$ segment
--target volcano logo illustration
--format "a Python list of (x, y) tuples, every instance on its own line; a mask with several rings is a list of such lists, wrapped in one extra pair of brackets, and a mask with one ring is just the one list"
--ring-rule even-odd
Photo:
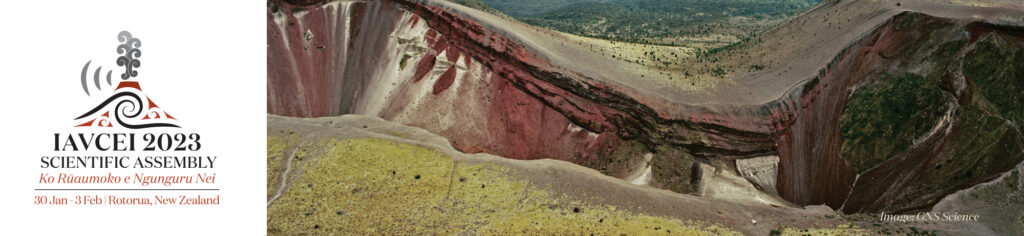
[(110, 91), (109, 87), (113, 86), (111, 78), (112, 70), (106, 71), (105, 82), (109, 92), (104, 91), (101, 81), (102, 66), (97, 67), (92, 74), (92, 81), (96, 91), (90, 92), (89, 68), (92, 61), (87, 62), (81, 71), (81, 80), (82, 88), (87, 96), (106, 94), (108, 97), (95, 107), (76, 118), (77, 127), (122, 127), (132, 129), (139, 129), (161, 127), (171, 127), (180, 128), (178, 121), (154, 103), (152, 99), (145, 95), (139, 84), (137, 70), (141, 65), (138, 58), (141, 57), (141, 40), (133, 37), (128, 31), (121, 31), (117, 37), (121, 43), (116, 49), (120, 56), (116, 60), (116, 64), (124, 69), (115, 88)]

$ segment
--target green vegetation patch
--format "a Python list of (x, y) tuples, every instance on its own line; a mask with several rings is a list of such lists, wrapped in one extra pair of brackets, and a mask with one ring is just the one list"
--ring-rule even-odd
[(929, 162), (931, 170), (923, 173), (918, 183), (907, 189), (898, 193), (897, 199), (901, 202), (906, 202), (910, 206), (921, 204), (933, 204), (939, 199), (932, 199), (928, 202), (923, 201), (921, 197), (938, 192), (949, 192), (965, 188), (986, 180), (1007, 170), (1020, 163), (1022, 149), (1019, 136), (1015, 129), (993, 111), (992, 105), (978, 93), (974, 93), (968, 104), (964, 104), (955, 112), (954, 123), (954, 129), (947, 138), (947, 144), (940, 147), (939, 155)]
[(718, 0), (714, 1), (694, 0), (632, 0), (624, 1), (602, 0), (482, 0), (488, 5), (509, 15), (529, 24), (551, 28), (564, 32), (591, 37), (630, 42), (666, 44), (652, 39), (666, 37), (728, 35), (745, 38), (749, 33), (763, 30), (770, 26), (765, 22), (787, 18), (814, 7), (821, 0)]
[(897, 76), (884, 74), (876, 78), (869, 78), (852, 94), (840, 119), (840, 130), (843, 142), (841, 150), (841, 154), (854, 168), (859, 174), (907, 150), (915, 139), (924, 135), (932, 129), (947, 109), (947, 99), (934, 81), (915, 74), (905, 73)]
[[(582, 203), (535, 187), (528, 181), (516, 180), (508, 167), (492, 164), (471, 164), (454, 160), (445, 154), (426, 148), (385, 140), (368, 138), (364, 139), (334, 140), (308, 146), (283, 138), (268, 138), (268, 156), (286, 153), (298, 153), (315, 164), (307, 165), (285, 194), (268, 206), (268, 235), (321, 234), (329, 235), (340, 234), (372, 235), (411, 234), (417, 233), (450, 235), (462, 233), (497, 235), (521, 234), (532, 235), (595, 233), (600, 235), (639, 234), (674, 234), (699, 235), (739, 234), (726, 229), (666, 218), (643, 215), (617, 209), (613, 206)], [(321, 152), (289, 152), (288, 150), (324, 150)]]
[(494, 8), (479, 0), (447, 0), (464, 6), (465, 6), (486, 12), (497, 15), (502, 13)]
[(1000, 116), (1015, 123), (1018, 128), (1024, 128), (1024, 90), (1024, 43), (1009, 37), (996, 34), (989, 34), (977, 42), (972, 50), (965, 55), (963, 65), (963, 75), (976, 84), (979, 90), (988, 101), (993, 105)]
[(408, 59), (412, 58), (411, 57), (411, 55), (407, 54), (403, 54), (402, 58), (401, 58), (399, 66), (399, 70), (404, 70), (404, 69), (407, 64)]

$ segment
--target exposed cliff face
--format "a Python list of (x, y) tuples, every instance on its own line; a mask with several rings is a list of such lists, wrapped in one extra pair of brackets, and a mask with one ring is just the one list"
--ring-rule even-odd
[[(979, 81), (1019, 81), (1018, 56), (1023, 46), (1020, 28), (937, 18), (917, 13), (904, 13), (893, 18), (849, 47), (818, 77), (803, 87), (802, 101), (809, 101), (793, 126), (781, 136), (779, 190), (782, 197), (801, 204), (825, 203), (846, 212), (911, 211), (926, 210), (945, 195), (995, 177), (1021, 162), (1023, 152), (1020, 132), (1012, 117), (1019, 109), (1013, 105), (989, 106), (991, 98), (1020, 97), (1021, 91), (1014, 86), (983, 86)], [(869, 138), (889, 147), (901, 142), (911, 143), (908, 148), (891, 152), (882, 152), (881, 147), (861, 146), (855, 143), (845, 143), (838, 131), (840, 120), (854, 91), (870, 89), (873, 85), (898, 86), (885, 79), (918, 79), (943, 92), (940, 97), (928, 96), (913, 88), (897, 88), (891, 96), (904, 96), (909, 107), (886, 103), (867, 104), (876, 109), (854, 115), (871, 116), (917, 109), (922, 111), (904, 119), (881, 120), (881, 124), (853, 123), (853, 129), (891, 129)], [(983, 76), (971, 76), (971, 63), (978, 55), (999, 54), (1004, 61), (990, 63), (989, 72)], [(926, 124), (918, 134), (902, 135), (891, 130), (892, 126)], [(850, 163), (866, 163), (860, 160), (878, 158), (882, 163), (860, 166), (868, 170), (858, 177)], [(941, 116), (927, 115), (923, 106), (939, 103)], [(840, 148), (866, 148), (867, 152), (844, 156), (839, 153)], [(801, 137), (793, 131), (806, 132), (804, 143), (787, 143), (788, 139)], [(998, 47), (978, 48), (992, 38), (1001, 43)], [(887, 74), (907, 74), (915, 76), (892, 77)], [(802, 121), (809, 117), (813, 122)]]
[[(626, 177), (647, 166), (653, 167), (651, 185), (683, 192), (695, 191), (695, 170), (712, 165), (736, 170), (735, 159), (778, 155), (777, 179), (771, 182), (744, 172), (760, 188), (773, 185), (779, 196), (798, 205), (824, 204), (850, 212), (917, 210), (930, 205), (948, 193), (979, 183), (1009, 169), (1021, 160), (1019, 129), (1000, 129), (979, 144), (999, 139), (999, 149), (979, 147), (985, 154), (928, 148), (937, 141), (916, 142), (909, 150), (858, 176), (848, 158), (839, 154), (844, 142), (838, 125), (852, 91), (879, 71), (944, 71), (954, 64), (915, 63), (932, 52), (920, 50), (915, 42), (973, 32), (972, 26), (919, 14), (901, 14), (852, 44), (815, 76), (793, 88), (776, 101), (761, 105), (713, 106), (687, 105), (642, 95), (623, 86), (594, 79), (587, 73), (552, 65), (547, 56), (524, 46), (504, 33), (481, 25), (470, 18), (433, 4), (402, 1), (345, 1), (316, 4), (273, 3), (268, 9), (268, 111), (280, 115), (304, 117), (332, 116), (351, 113), (376, 116), (403, 124), (420, 127), (448, 138), (457, 149), (468, 153), (485, 152), (515, 159), (555, 158), (573, 162), (619, 177)], [(1008, 156), (975, 168), (970, 177), (939, 189), (919, 187), (944, 171), (933, 170), (929, 163), (944, 159), (972, 160), (997, 154)], [(968, 117), (939, 123), (951, 131), (937, 133), (924, 140), (942, 140), (951, 148), (975, 139), (967, 135)], [(974, 88), (971, 83), (948, 79), (962, 107), (967, 93)], [(1020, 38), (1018, 28), (987, 27), (985, 32)], [(958, 114), (985, 113), (967, 108), (954, 111)], [(646, 160), (644, 153), (653, 153), (653, 159)], [(902, 180), (892, 185), (892, 178)]]
[(268, 66), (268, 112), (292, 116), (315, 117), (351, 113), (358, 105), (373, 103), (377, 96), (363, 96), (386, 82), (378, 80), (393, 72), (386, 70), (396, 65), (380, 58), (389, 58), (390, 54), (395, 54), (397, 41), (391, 37), (391, 30), (401, 27), (400, 31), (411, 31), (411, 27), (398, 24), (401, 19), (412, 17), (381, 2), (350, 2), (346, 1), (306, 7), (284, 5), (268, 8)]
[[(334, 2), (311, 7), (282, 6), (268, 10), (269, 43), (268, 110), (274, 114), (315, 117), (352, 113), (374, 115), (406, 124), (426, 128), (450, 138), (455, 146), (467, 152), (487, 152), (518, 159), (554, 158), (568, 160), (618, 176), (625, 176), (631, 167), (614, 164), (641, 156), (616, 156), (615, 152), (625, 139), (637, 140), (650, 150), (659, 145), (683, 146), (690, 152), (703, 157), (722, 155), (764, 155), (773, 153), (771, 135), (724, 126), (731, 120), (711, 113), (694, 114), (683, 121), (665, 119), (652, 109), (606, 85), (587, 80), (580, 74), (555, 68), (520, 45), (465, 18), (439, 7), (405, 2), (358, 2)], [(329, 15), (338, 19), (323, 19)], [(613, 165), (622, 169), (608, 169)]]
[[(1020, 132), (1010, 120), (996, 115), (978, 96), (991, 90), (979, 89), (970, 77), (964, 77), (962, 65), (966, 54), (974, 49), (975, 39), (988, 37), (1006, 38), (1008, 42), (999, 48), (1015, 53), (1022, 47), (1021, 29), (937, 18), (918, 13), (904, 13), (894, 17), (847, 48), (815, 78), (800, 87), (799, 100), (801, 108), (795, 122), (779, 138), (780, 173), (778, 181), (778, 191), (782, 197), (798, 204), (826, 204), (846, 212), (911, 211), (927, 210), (946, 194), (983, 182), (1009, 170), (1024, 158)], [(942, 88), (942, 96), (933, 98), (920, 94), (910, 94), (904, 108), (897, 104), (879, 103), (870, 104), (877, 110), (855, 114), (868, 116), (925, 108), (926, 104), (940, 103), (944, 116), (915, 115), (903, 120), (882, 120), (880, 124), (855, 123), (853, 129), (891, 129), (871, 138), (886, 146), (905, 141), (911, 144), (907, 149), (895, 151), (890, 157), (879, 149), (874, 153), (853, 153), (849, 156), (840, 155), (844, 139), (839, 129), (840, 120), (854, 91), (871, 88), (867, 84), (894, 83), (881, 78), (896, 79), (919, 79)], [(906, 136), (892, 133), (892, 125), (926, 124), (923, 133)], [(869, 169), (859, 176), (850, 163), (865, 163), (858, 160), (879, 158), (884, 162), (862, 167)], [(917, 74), (908, 78), (884, 76), (884, 74)], [(898, 94), (912, 93), (911, 88), (896, 88)], [(1005, 67), (1013, 67), (1014, 63), (1007, 63)]]
[[(1009, 114), (1020, 114), (1018, 108), (997, 105), (996, 99), (1001, 94), (1019, 99), (1024, 91), (1012, 86), (1024, 82), (1019, 64), (1024, 62), (1024, 29), (979, 23), (956, 22), (915, 14), (896, 19), (886, 30), (898, 35), (899, 42), (919, 42), (919, 45), (905, 44), (896, 50), (879, 52), (881, 56), (893, 55), (888, 68), (878, 69), (890, 73), (901, 72), (923, 75), (922, 79), (941, 88), (947, 98), (937, 100), (948, 101), (945, 111), (924, 134), (917, 136), (906, 150), (894, 155), (860, 175), (842, 210), (849, 212), (910, 211), (928, 210), (943, 197), (951, 193), (992, 179), (1010, 170), (1024, 159), (1024, 145), (1018, 123)], [(979, 54), (1007, 54), (1006, 57), (985, 57), (989, 60), (1003, 60), (988, 68), (998, 73), (976, 74), (978, 68), (972, 64)], [(983, 85), (992, 81), (1014, 81), (1004, 86), (996, 87)], [(907, 120), (894, 121), (912, 125), (916, 119), (930, 119), (925, 116), (914, 116)], [(999, 47), (987, 48), (979, 45), (998, 42)], [(908, 109), (889, 105), (879, 109)], [(915, 99), (927, 99), (919, 93)], [(853, 156), (845, 159), (865, 157)]]
[[(351, 113), (372, 115), (414, 126), (423, 127), (452, 139), (453, 145), (466, 152), (488, 152), (519, 159), (568, 158), (595, 166), (599, 164), (593, 156), (608, 156), (620, 139), (614, 132), (608, 132), (611, 125), (599, 115), (601, 111), (576, 108), (577, 104), (599, 108), (593, 102), (573, 95), (554, 85), (541, 81), (529, 71), (526, 62), (543, 60), (532, 56), (518, 45), (488, 31), (472, 22), (438, 8), (404, 2), (378, 1), (346, 1), (303, 7), (283, 5), (278, 12), (268, 9), (268, 31), (270, 44), (268, 82), (268, 110), (275, 114), (309, 117), (330, 116)], [(585, 128), (570, 121), (564, 113), (577, 113), (571, 116), (584, 123)]]

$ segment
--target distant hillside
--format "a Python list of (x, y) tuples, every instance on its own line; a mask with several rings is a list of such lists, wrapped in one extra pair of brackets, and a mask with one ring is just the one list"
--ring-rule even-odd
[[(623, 41), (662, 44), (704, 44), (714, 46), (735, 42), (775, 25), (782, 20), (814, 7), (821, 0), (459, 0), (458, 2), (482, 2), (489, 6), (483, 6), (477, 9), (486, 9), (492, 7), (523, 22), (579, 35)], [(462, 3), (469, 6), (479, 5)]]
[(493, 8), (480, 0), (448, 0), (448, 1), (456, 3), (472, 8), (484, 11), (493, 14), (499, 15), (503, 15), (503, 13), (494, 8)]

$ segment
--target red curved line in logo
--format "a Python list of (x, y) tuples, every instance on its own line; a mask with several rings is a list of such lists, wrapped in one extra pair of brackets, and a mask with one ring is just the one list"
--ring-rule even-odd
[(116, 89), (129, 88), (134, 88), (141, 91), (141, 89), (138, 82), (136, 81), (121, 81)]

